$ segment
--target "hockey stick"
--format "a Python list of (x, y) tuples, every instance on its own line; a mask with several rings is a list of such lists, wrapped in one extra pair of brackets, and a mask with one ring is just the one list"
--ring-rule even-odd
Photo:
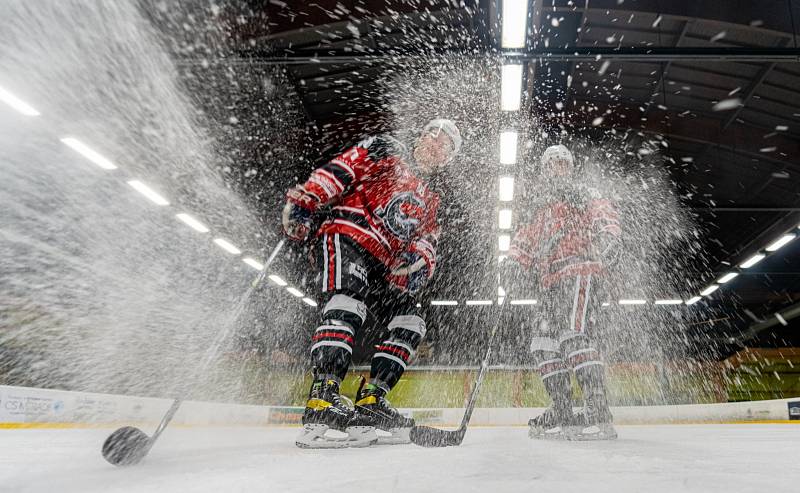
[[(102, 447), (102, 455), (109, 463), (119, 466), (135, 465), (145, 457), (171, 421), (181, 406), (183, 399), (179, 398), (174, 400), (151, 437), (138, 428), (131, 426), (121, 427), (108, 436)], [(267, 269), (284, 246), (285, 239), (281, 239), (271, 253), (258, 277), (252, 282), (251, 286), (242, 298), (239, 306), (243, 305), (249, 298), (253, 291), (263, 280), (267, 273)], [(207, 356), (205, 363), (199, 373), (203, 372), (212, 359), (213, 353)]]
[(487, 352), (483, 360), (459, 428), (453, 431), (445, 430), (422, 425), (413, 427), (410, 431), (409, 435), (411, 442), (417, 445), (427, 447), (436, 447), (457, 446), (461, 444), (463, 440), (476, 403), (483, 380), (487, 372), (493, 347), (493, 341), (499, 325), (502, 313), (501, 309), (490, 335)]

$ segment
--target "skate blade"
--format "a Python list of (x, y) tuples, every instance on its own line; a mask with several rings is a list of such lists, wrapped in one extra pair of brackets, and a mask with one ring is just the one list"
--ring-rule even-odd
[(411, 428), (396, 428), (386, 431), (382, 430), (378, 430), (378, 435), (377, 445), (398, 445), (411, 443), (410, 436)]
[(596, 441), (613, 440), (617, 439), (617, 433), (612, 425), (600, 425), (598, 426), (591, 426), (578, 430), (568, 438), (574, 441)]
[(549, 429), (545, 429), (537, 427), (530, 427), (528, 434), (529, 438), (533, 439), (542, 440), (567, 440), (567, 433), (561, 427), (557, 427)]
[(356, 426), (346, 428), (345, 432), (339, 432), (335, 430), (331, 430), (328, 425), (320, 424), (305, 424), (300, 434), (296, 439), (296, 446), (300, 448), (311, 449), (321, 449), (354, 448), (367, 447), (376, 443), (378, 438), (374, 428), (366, 426)]

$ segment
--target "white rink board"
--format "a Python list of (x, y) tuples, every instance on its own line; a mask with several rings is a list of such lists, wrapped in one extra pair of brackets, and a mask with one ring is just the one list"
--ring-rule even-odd
[(338, 450), (303, 450), (295, 447), (296, 428), (267, 427), (245, 428), (169, 428), (141, 465), (123, 470), (107, 464), (100, 455), (100, 445), (111, 429), (46, 429), (0, 430), (0, 491), (20, 493), (216, 492), (345, 493), (361, 492), (454, 493), (556, 492), (560, 493), (795, 492), (800, 484), (800, 470), (797, 461), (800, 427), (792, 424), (713, 424), (705, 425), (618, 426), (619, 439), (612, 442), (549, 442), (529, 440), (524, 427), (471, 428), (460, 447), (433, 449), (404, 445)]
[[(171, 400), (165, 399), (67, 391), (6, 386), (0, 386), (0, 423), (52, 423), (65, 424), (158, 423), (171, 404)], [(254, 426), (268, 424), (269, 407), (259, 406), (188, 401), (183, 405), (174, 418), (175, 424), (190, 425), (249, 425)]]
[[(171, 404), (171, 400), (139, 397), (5, 386), (0, 386), (0, 424), (46, 423), (96, 425), (124, 423), (129, 424), (157, 423)], [(790, 399), (717, 404), (634, 407), (614, 407), (613, 411), (617, 424), (754, 421), (777, 421), (789, 419), (788, 403), (800, 402), (800, 398)], [(175, 416), (174, 423), (180, 425), (227, 425), (254, 426), (296, 423), (302, 409), (294, 407), (274, 407), (188, 401), (184, 404)], [(477, 408), (471, 422), (476, 425), (510, 426), (526, 424), (529, 418), (541, 412), (541, 408)], [(403, 409), (404, 413), (414, 417), (419, 422), (443, 425), (454, 425), (460, 422), (464, 412), (463, 408)]]

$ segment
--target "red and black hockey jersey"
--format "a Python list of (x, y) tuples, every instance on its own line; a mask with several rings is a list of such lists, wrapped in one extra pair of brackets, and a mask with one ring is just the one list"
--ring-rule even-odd
[(509, 256), (527, 268), (534, 268), (538, 271), (541, 284), (545, 288), (565, 278), (577, 275), (599, 274), (603, 271), (610, 254), (609, 250), (617, 247), (621, 231), (617, 211), (610, 200), (599, 198), (591, 198), (583, 204), (576, 204), (563, 200), (555, 200), (537, 209), (531, 222), (519, 228), (512, 241)]
[(330, 210), (316, 235), (336, 233), (350, 237), (390, 269), (398, 267), (400, 255), (405, 252), (418, 253), (426, 262), (429, 278), (433, 274), (436, 262), (436, 247), (439, 231), (436, 215), (440, 197), (410, 170), (404, 148), (400, 142), (387, 135), (367, 138), (314, 171), (301, 188), (309, 195), (315, 211), (325, 206)]

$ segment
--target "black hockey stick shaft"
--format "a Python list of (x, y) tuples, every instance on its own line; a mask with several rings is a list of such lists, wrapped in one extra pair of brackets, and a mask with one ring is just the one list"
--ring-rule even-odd
[[(182, 397), (174, 400), (150, 438), (143, 432), (137, 428), (128, 426), (118, 429), (107, 438), (102, 447), (103, 456), (111, 463), (115, 465), (134, 465), (143, 459), (170, 423), (180, 408), (183, 402)], [(267, 270), (284, 246), (285, 239), (281, 239), (266, 261), (260, 273), (251, 284), (251, 286), (242, 298), (237, 308), (237, 312), (246, 303), (253, 291), (263, 280), (267, 274)], [(214, 352), (209, 352), (199, 372), (202, 373), (210, 363)]]
[(482, 363), (472, 392), (466, 408), (465, 413), (461, 423), (460, 428), (465, 430), (470, 420), (476, 404), (481, 386), (485, 376), (488, 370), (491, 354), (493, 350), (493, 342), (497, 329), (497, 324), (495, 324), (490, 335), (487, 352)]
[(417, 426), (413, 427), (410, 433), (410, 438), (412, 442), (418, 445), (428, 447), (434, 447), (457, 446), (461, 444), (465, 435), (478, 398), (481, 386), (489, 367), (489, 363), (493, 349), (493, 342), (499, 326), (502, 309), (501, 309), (490, 335), (486, 354), (481, 364), (479, 372), (472, 390), (459, 428), (453, 431), (443, 430), (426, 426)]

